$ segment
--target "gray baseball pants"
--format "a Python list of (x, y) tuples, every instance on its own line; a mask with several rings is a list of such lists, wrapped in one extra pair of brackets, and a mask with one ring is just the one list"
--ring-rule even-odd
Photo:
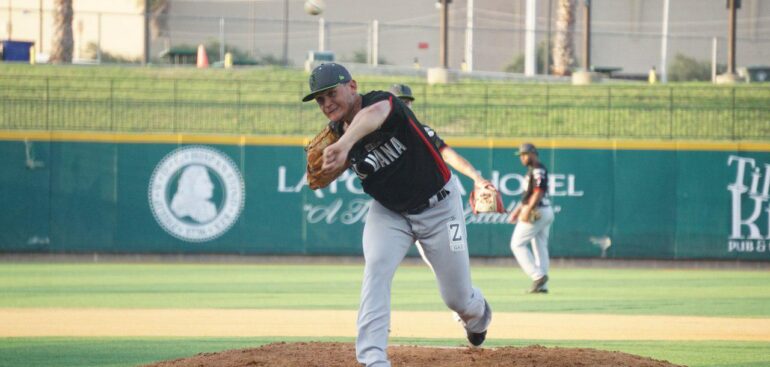
[(363, 234), (363, 249), (365, 265), (361, 294), (361, 300), (357, 322), (358, 332), (356, 347), (358, 361), (368, 366), (390, 366), (386, 351), (390, 324), (391, 286), (396, 269), (405, 256), (410, 246), (417, 240), (421, 243), (421, 250), (435, 274), (441, 296), (445, 304), (458, 315), (467, 330), (474, 332), (481, 332), (487, 329), (491, 319), (491, 313), (485, 315), (485, 300), (479, 289), (472, 287), (465, 224), (458, 180), (453, 176), (444, 188), (450, 192), (448, 196), (423, 212), (413, 215), (393, 212), (372, 199)]
[(518, 263), (523, 271), (533, 280), (538, 279), (547, 274), (549, 269), (549, 262), (548, 243), (550, 227), (554, 219), (554, 214), (551, 206), (538, 207), (541, 217), (533, 223), (519, 221), (516, 225), (511, 238), (510, 247)]

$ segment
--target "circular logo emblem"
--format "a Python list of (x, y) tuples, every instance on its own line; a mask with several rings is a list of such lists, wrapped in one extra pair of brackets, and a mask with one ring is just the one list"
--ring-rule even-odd
[(175, 150), (164, 157), (156, 167), (150, 179), (149, 188), (149, 204), (154, 217), (163, 229), (173, 236), (184, 241), (201, 242), (215, 239), (227, 231), (237, 221), (245, 202), (244, 181), (235, 164), (224, 154), (212, 148), (203, 146), (186, 146)]

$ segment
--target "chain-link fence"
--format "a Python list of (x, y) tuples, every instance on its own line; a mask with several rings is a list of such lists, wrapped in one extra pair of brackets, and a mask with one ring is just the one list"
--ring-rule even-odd
[[(634, 85), (599, 85), (579, 88), (568, 85), (502, 84), (463, 84), (449, 85), (411, 84), (417, 100), (414, 107), (418, 118), (447, 136), (620, 138), (770, 140), (770, 89), (755, 87), (686, 87)], [(326, 122), (315, 103), (300, 103), (306, 91), (306, 83), (297, 81), (124, 78), (23, 77), (1, 76), (0, 81), (0, 129), (75, 130), (140, 132), (194, 132), (248, 134), (312, 134)], [(389, 84), (382, 82), (361, 83), (360, 90), (387, 89)]]

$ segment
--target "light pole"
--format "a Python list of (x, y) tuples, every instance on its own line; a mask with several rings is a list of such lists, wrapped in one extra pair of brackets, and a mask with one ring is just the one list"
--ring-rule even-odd
[(289, 14), (289, 7), (288, 0), (284, 0), (284, 14), (283, 37), (283, 53), (282, 57), (284, 66), (288, 66), (288, 50), (289, 36), (288, 38), (289, 26), (288, 20)]
[(584, 32), (583, 39), (584, 43), (583, 64), (586, 71), (590, 71), (590, 24), (591, 22), (590, 17), (591, 13), (590, 6), (590, 0), (585, 0), (584, 5)]
[(143, 39), (144, 45), (144, 55), (142, 61), (142, 65), (147, 65), (150, 61), (150, 24), (151, 0), (144, 0), (144, 35)]
[(440, 41), (439, 50), (440, 66), (445, 69), (448, 67), (448, 5), (452, 0), (440, 0), (441, 9), (440, 22)]
[(12, 28), (13, 30), (12, 23), (12, 0), (8, 0), (8, 16), (7, 29), (8, 39), (11, 40), (12, 38)]
[(473, 11), (474, 7), (474, 0), (467, 0), (466, 27), (465, 54), (466, 71), (473, 71), (473, 39), (474, 17)]
[(728, 47), (727, 54), (727, 69), (724, 74), (717, 76), (716, 80), (717, 84), (732, 84), (737, 81), (736, 72), (736, 22), (737, 24), (736, 14), (741, 5), (741, 0), (727, 0), (728, 16), (728, 36), (727, 43)]
[(526, 5), (526, 17), (525, 24), (526, 22), (525, 39), (525, 67), (524, 74), (527, 76), (534, 76), (536, 73), (536, 61), (537, 57), (536, 52), (536, 0), (527, 0)]
[(44, 20), (43, 13), (43, 0), (39, 0), (39, 44), (37, 45), (37, 49), (39, 53), (43, 52), (43, 18)]
[(552, 0), (547, 0), (548, 4), (547, 21), (547, 35), (545, 51), (544, 70), (544, 75), (550, 75), (550, 59), (551, 45), (552, 47), (551, 40), (551, 35), (552, 13)]
[(661, 83), (667, 83), (667, 47), (669, 23), (669, 9), (670, 5), (669, 0), (664, 0), (663, 11), (662, 31), (661, 40), (661, 58), (660, 63)]
[(736, 8), (740, 6), (739, 0), (728, 0), (729, 13), (728, 28), (728, 47), (727, 74), (735, 74), (735, 59), (736, 37)]

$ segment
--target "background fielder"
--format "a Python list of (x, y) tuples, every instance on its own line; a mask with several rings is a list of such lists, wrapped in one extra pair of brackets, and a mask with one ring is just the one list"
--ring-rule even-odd
[[(548, 276), (549, 264), (548, 243), (550, 227), (554, 219), (554, 215), (548, 197), (548, 176), (546, 167), (540, 162), (538, 152), (535, 146), (529, 143), (525, 143), (520, 146), (518, 153), (521, 164), (528, 168), (524, 181), (525, 190), (520, 201), (511, 214), (509, 221), (513, 223), (517, 223), (512, 235), (510, 246), (513, 253), (522, 270), (533, 280), (529, 293), (548, 293)], [(536, 216), (531, 215), (534, 210), (540, 214)]]

